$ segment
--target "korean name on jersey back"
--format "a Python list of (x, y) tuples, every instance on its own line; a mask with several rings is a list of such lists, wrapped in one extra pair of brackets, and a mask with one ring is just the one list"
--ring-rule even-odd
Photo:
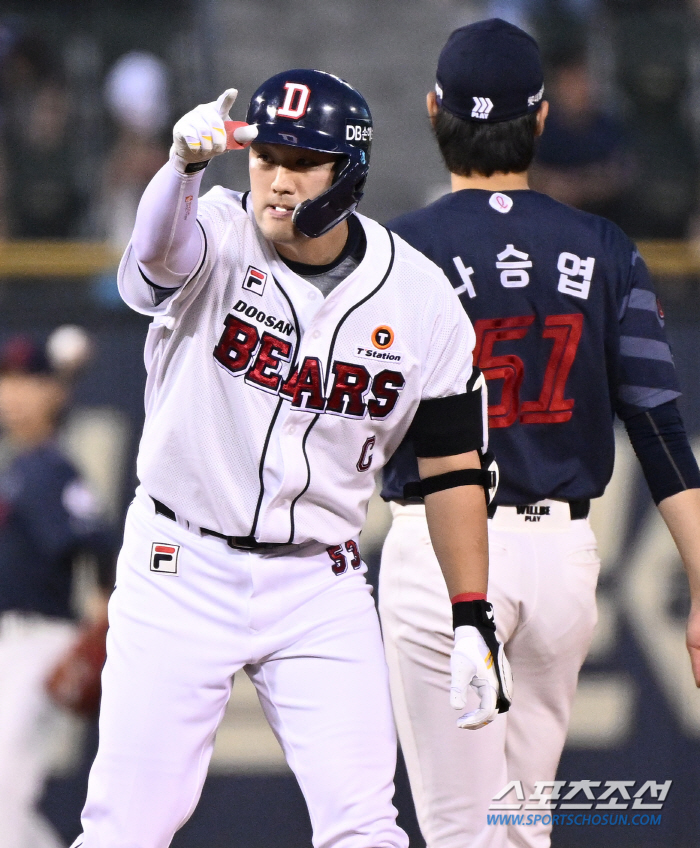
[[(385, 369), (373, 375), (363, 365), (336, 360), (331, 363), (332, 380), (328, 389), (322, 362), (316, 357), (305, 357), (300, 365), (294, 361), (294, 344), (289, 338), (294, 332), (293, 325), (239, 299), (224, 320), (225, 328), (213, 352), (215, 361), (233, 376), (243, 376), (247, 385), (290, 401), (292, 407), (317, 414), (324, 413), (360, 419), (368, 415), (375, 420), (386, 419), (394, 409), (406, 382), (403, 373), (393, 369)], [(400, 360), (400, 355), (394, 355), (394, 360)]]
[[(533, 503), (548, 497), (560, 500), (599, 497), (610, 479), (614, 457), (613, 414), (623, 419), (678, 396), (673, 361), (658, 312), (653, 282), (633, 243), (611, 221), (573, 209), (534, 191), (513, 192), (507, 215), (492, 207), (489, 192), (466, 190), (448, 194), (429, 206), (390, 222), (388, 226), (444, 269), (474, 325), (477, 337), (473, 357), (488, 383), (490, 443), (499, 460), (501, 474), (497, 504)], [(418, 472), (414, 466), (392, 469), (384, 477), (393, 481), (388, 497), (400, 497), (405, 482)]]

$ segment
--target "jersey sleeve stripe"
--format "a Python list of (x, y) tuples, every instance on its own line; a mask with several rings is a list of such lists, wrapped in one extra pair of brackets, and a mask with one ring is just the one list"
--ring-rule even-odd
[(627, 305), (628, 309), (634, 309), (657, 312), (657, 298), (655, 292), (639, 288), (634, 288), (630, 293)]
[(197, 223), (201, 231), (203, 239), (203, 243), (202, 254), (200, 262), (193, 274), (188, 278), (186, 282), (189, 282), (198, 276), (204, 265), (208, 251), (208, 243), (205, 229), (200, 220), (198, 218), (196, 222)]
[(638, 386), (623, 385), (619, 387), (618, 394), (619, 400), (626, 404), (642, 409), (649, 409), (675, 399), (680, 396), (680, 392), (675, 390), (665, 389), (660, 389)]
[(662, 361), (673, 363), (673, 358), (668, 343), (641, 337), (625, 336), (620, 336), (620, 352), (623, 357), (631, 357)]

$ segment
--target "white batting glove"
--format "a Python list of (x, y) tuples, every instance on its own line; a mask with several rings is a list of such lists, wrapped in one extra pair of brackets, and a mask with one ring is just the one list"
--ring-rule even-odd
[[(223, 92), (215, 102), (201, 104), (183, 116), (175, 125), (173, 131), (173, 144), (170, 150), (170, 156), (177, 170), (184, 173), (188, 165), (205, 162), (227, 150), (227, 134), (224, 122), (229, 119), (229, 112), (235, 101), (238, 93), (236, 89), (230, 88)], [(245, 125), (235, 130), (233, 136), (241, 145), (250, 142), (257, 134), (257, 127)]]
[(508, 709), (512, 696), (512, 673), (501, 643), (497, 640), (494, 632), (489, 640), (495, 649), (496, 657), (485, 641), (484, 637), (478, 628), (469, 624), (455, 628), (455, 644), (451, 658), (451, 678), (450, 700), (451, 706), (457, 710), (465, 710), (469, 688), (474, 688), (479, 697), (479, 709), (465, 713), (458, 719), (457, 726), (462, 729), (478, 729), (493, 721), (497, 714)]

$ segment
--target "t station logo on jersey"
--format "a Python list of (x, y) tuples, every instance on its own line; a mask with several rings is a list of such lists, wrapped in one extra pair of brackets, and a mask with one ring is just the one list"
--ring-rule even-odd
[(388, 326), (384, 325), (375, 329), (372, 334), (372, 342), (375, 347), (381, 350), (384, 350), (388, 348), (393, 344), (394, 338), (393, 330)]
[(358, 346), (355, 351), (355, 356), (360, 359), (368, 359), (389, 361), (397, 363), (401, 361), (401, 354), (389, 351), (394, 342), (394, 333), (390, 326), (385, 325), (381, 325), (372, 332), (371, 337), (372, 348), (362, 347)]
[[(285, 364), (293, 362), (293, 342), (261, 329), (232, 313), (224, 319), (225, 329), (213, 353), (215, 360), (233, 376), (243, 376), (247, 385), (291, 401), (292, 407), (314, 413), (324, 413), (361, 419), (368, 413), (372, 419), (383, 420), (393, 411), (405, 382), (404, 374), (395, 370), (385, 369), (373, 375), (362, 365), (335, 360), (329, 363), (330, 374), (324, 375), (324, 364), (317, 357), (305, 357), (302, 363), (295, 364), (286, 378), (282, 372)], [(293, 329), (291, 325), (239, 300), (232, 309), (263, 325), (291, 336)], [(383, 344), (393, 340), (393, 332), (388, 327), (379, 327), (372, 335), (376, 338), (378, 330), (386, 331), (379, 334)]]
[(178, 574), (178, 557), (180, 546), (167, 543), (161, 543), (153, 542), (152, 546), (150, 562), (150, 570), (154, 572), (172, 574)]

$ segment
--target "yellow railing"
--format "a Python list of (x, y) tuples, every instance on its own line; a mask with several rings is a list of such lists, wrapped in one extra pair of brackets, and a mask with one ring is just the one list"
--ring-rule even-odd
[(700, 243), (670, 240), (650, 240), (638, 242), (638, 247), (652, 274), (663, 276), (685, 276), (700, 275)]
[[(120, 257), (110, 244), (102, 242), (36, 241), (0, 241), (0, 277), (29, 278), (52, 277), (77, 277), (90, 276), (116, 269)], [(661, 240), (640, 241), (638, 246), (653, 275), (676, 276), (700, 275), (700, 244), (681, 241)]]
[(0, 241), (0, 277), (77, 277), (90, 276), (116, 269), (120, 257), (107, 242), (78, 242), (42, 240), (38, 241)]

